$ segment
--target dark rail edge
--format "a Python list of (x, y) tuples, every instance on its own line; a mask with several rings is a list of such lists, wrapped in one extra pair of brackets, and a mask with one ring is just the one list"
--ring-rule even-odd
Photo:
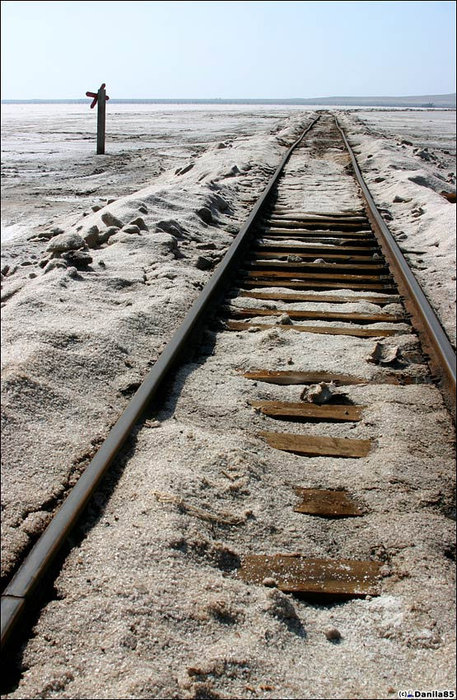
[(411, 315), (413, 324), (419, 336), (424, 352), (428, 355), (430, 368), (435, 379), (442, 392), (445, 403), (455, 423), (456, 415), (456, 355), (453, 347), (437, 316), (420, 285), (409, 266), (394, 237), (379, 213), (372, 196), (365, 182), (356, 158), (343, 129), (335, 116), (336, 125), (341, 134), (351, 159), (355, 175), (361, 189), (363, 198), (366, 204), (368, 217), (377, 236), (407, 310)]
[(52, 564), (101, 481), (133, 429), (172, 371), (189, 351), (192, 341), (208, 319), (209, 312), (222, 298), (240, 259), (249, 244), (253, 229), (272, 190), (276, 184), (291, 154), (319, 119), (318, 114), (287, 151), (239, 232), (213, 275), (207, 283), (153, 367), (109, 433), (100, 448), (63, 503), (3, 591), (1, 603), (1, 647), (4, 652), (15, 636), (34, 595), (44, 580)]

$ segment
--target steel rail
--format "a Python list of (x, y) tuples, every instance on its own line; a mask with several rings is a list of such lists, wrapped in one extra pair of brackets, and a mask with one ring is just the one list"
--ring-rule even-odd
[(250, 242), (254, 227), (270, 194), (292, 153), (319, 119), (319, 114), (287, 151), (243, 226), (237, 235), (223, 259), (176, 331), (153, 367), (109, 433), (98, 451), (3, 592), (1, 603), (1, 647), (5, 650), (16, 632), (25, 612), (74, 526), (109, 468), (133, 429), (172, 371), (188, 352), (197, 333), (202, 328), (214, 306), (222, 300), (229, 282)]
[(356, 178), (361, 189), (363, 198), (366, 202), (368, 217), (378, 238), (384, 255), (387, 260), (407, 311), (411, 314), (413, 324), (420, 338), (423, 350), (428, 354), (430, 367), (441, 389), (446, 403), (454, 420), (456, 415), (456, 355), (453, 347), (436, 314), (406, 260), (393, 235), (380, 215), (372, 196), (365, 182), (356, 158), (343, 129), (335, 115), (335, 121), (350, 156)]

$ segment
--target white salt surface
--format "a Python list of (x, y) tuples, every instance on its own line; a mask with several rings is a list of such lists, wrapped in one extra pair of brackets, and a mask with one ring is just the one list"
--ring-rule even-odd
[(437, 149), (450, 152), (446, 155), (455, 155), (456, 147), (456, 115), (455, 110), (437, 110), (387, 111), (383, 113), (375, 110), (356, 111), (358, 118), (370, 127), (370, 131), (381, 135), (385, 135), (398, 140), (399, 138), (408, 140), (421, 149), (428, 148)]
[(189, 157), (197, 156), (210, 144), (228, 138), (248, 136), (299, 110), (278, 105), (269, 108), (238, 106), (223, 107), (203, 105), (170, 105), (164, 110), (161, 104), (107, 104), (106, 154), (96, 156), (96, 110), (90, 110), (89, 104), (2, 104), (2, 241), (15, 237), (20, 233), (27, 235), (38, 225), (48, 225), (77, 214), (98, 201), (99, 197), (116, 198), (136, 190), (165, 170), (177, 168)]
[(366, 182), (377, 205), (398, 243), (454, 346), (456, 339), (455, 316), (456, 290), (456, 228), (455, 203), (450, 203), (443, 197), (442, 193), (455, 193), (455, 112), (420, 113), (426, 122), (421, 121), (417, 113), (408, 111), (401, 116), (402, 125), (399, 136), (394, 136), (400, 120), (399, 113), (362, 113), (341, 116), (341, 124), (350, 128), (350, 139)]
[[(332, 436), (372, 438), (376, 447), (366, 459), (306, 458), (269, 449), (257, 435), (262, 429), (328, 435), (328, 424), (282, 425), (253, 411), (248, 401), (261, 399), (298, 400), (302, 387), (248, 382), (240, 372), (253, 369), (320, 369), (376, 377), (379, 370), (366, 360), (373, 340), (314, 335), (273, 329), (247, 333), (206, 333), (201, 359), (183, 367), (163, 407), (136, 432), (92, 508), (88, 521), (56, 582), (56, 596), (50, 601), (21, 657), (22, 678), (10, 698), (235, 698), (394, 697), (404, 688), (451, 688), (454, 679), (453, 534), (449, 518), (452, 509), (453, 429), (440, 395), (433, 385), (394, 386), (373, 384), (341, 388), (355, 403), (369, 406), (361, 423), (332, 425)], [(3, 312), (3, 481), (4, 573), (7, 577), (85, 466), (223, 255), (284, 152), (313, 114), (260, 111), (179, 116), (178, 139), (160, 112), (167, 148), (156, 147), (147, 119), (142, 129), (147, 147), (134, 150), (131, 161), (109, 155), (95, 158), (88, 147), (82, 162), (43, 154), (36, 161), (58, 173), (39, 180), (40, 196), (26, 173), (17, 176), (20, 197), (14, 200), (14, 186), (5, 190), (8, 223), (25, 211), (24, 234), (4, 245)], [(428, 224), (439, 242), (419, 258), (435, 271), (427, 292), (450, 336), (456, 333), (447, 278), (455, 250), (448, 233), (456, 208), (439, 194), (446, 155), (428, 148), (436, 160), (419, 157), (402, 140), (371, 133), (358, 114), (339, 115), (359, 155), (362, 168), (379, 204), (391, 212), (390, 227), (400, 240), (404, 231), (411, 249), (423, 246)], [(385, 564), (381, 596), (326, 606), (240, 581), (235, 572), (243, 554), (302, 551), (317, 557), (375, 558)], [(294, 513), (294, 486), (347, 488), (367, 506), (363, 520), (323, 521)], [(299, 156), (307, 186), (318, 173), (339, 182), (332, 209), (354, 206), (355, 189), (340, 152), (317, 157), (310, 147), (308, 159)], [(90, 240), (88, 269), (56, 266), (47, 248), (77, 235)], [(424, 370), (415, 337), (405, 326), (403, 334), (386, 340), (387, 347), (400, 346), (418, 378)], [(106, 212), (126, 224), (141, 217), (147, 229), (114, 232), (104, 243)], [(322, 196), (308, 187), (293, 193), (297, 205), (323, 210)], [(340, 304), (340, 310), (382, 310), (376, 304)], [(78, 175), (89, 180), (93, 194), (76, 188)], [(342, 634), (340, 643), (329, 642), (326, 634), (335, 627)], [(64, 196), (77, 197), (77, 203), (54, 199), (64, 181)], [(405, 174), (419, 172), (429, 184), (413, 183)], [(47, 191), (52, 203), (45, 214), (38, 207)], [(299, 185), (302, 168), (289, 165)], [(90, 174), (95, 163), (103, 162), (103, 173)], [(396, 193), (412, 201), (393, 204)], [(48, 236), (57, 224), (65, 233)], [(291, 308), (324, 308), (316, 303)], [(379, 112), (380, 123), (390, 115)]]

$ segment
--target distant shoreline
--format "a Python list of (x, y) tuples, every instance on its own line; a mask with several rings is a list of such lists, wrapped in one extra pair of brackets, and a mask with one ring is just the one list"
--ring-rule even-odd
[[(289, 105), (304, 106), (308, 105), (321, 106), (387, 107), (456, 109), (456, 94), (447, 94), (445, 95), (429, 95), (410, 97), (337, 97), (322, 98), (258, 99), (241, 98), (231, 99), (216, 98), (212, 99), (185, 98), (167, 99), (114, 98), (110, 100), (111, 104), (176, 104), (241, 105)], [(1, 104), (84, 104), (88, 102), (88, 98), (80, 98), (76, 99), (2, 99)]]

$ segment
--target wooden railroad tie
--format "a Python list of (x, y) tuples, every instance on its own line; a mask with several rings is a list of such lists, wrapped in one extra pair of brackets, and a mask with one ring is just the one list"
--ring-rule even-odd
[(248, 279), (245, 277), (240, 279), (239, 286), (243, 288), (273, 288), (277, 287), (286, 289), (305, 290), (320, 290), (318, 289), (333, 290), (342, 289), (377, 292), (375, 291), (385, 292), (390, 290), (394, 293), (398, 293), (396, 287), (389, 283), (381, 282), (363, 282), (337, 281), (331, 278), (324, 280), (320, 279), (310, 280), (301, 279), (292, 281), (284, 279), (274, 279), (270, 277), (263, 279)]
[(264, 292), (257, 292), (241, 291), (238, 296), (263, 300), (282, 301), (294, 303), (299, 302), (332, 303), (353, 303), (363, 301), (379, 305), (385, 305), (393, 302), (398, 301), (398, 297), (394, 297), (394, 295), (374, 296), (361, 295), (345, 296), (331, 295), (319, 293), (310, 293)]
[(292, 402), (270, 401), (249, 401), (253, 408), (260, 410), (265, 415), (277, 418), (290, 418), (308, 420), (316, 420), (324, 422), (357, 422), (361, 420), (364, 406), (342, 405), (318, 405), (302, 401), (297, 403)]
[(429, 383), (430, 379), (426, 377), (422, 378), (391, 372), (384, 372), (375, 377), (365, 378), (333, 372), (321, 371), (308, 371), (286, 370), (281, 371), (265, 370), (243, 372), (243, 377), (250, 380), (282, 385), (302, 385), (317, 384), (321, 382), (332, 382), (337, 386), (364, 384), (380, 385), (378, 384), (405, 385), (423, 383)]
[(299, 435), (291, 433), (279, 433), (263, 431), (258, 434), (271, 446), (276, 449), (310, 457), (318, 457), (322, 456), (329, 457), (359, 458), (367, 456), (371, 448), (371, 441), (363, 439), (338, 438), (308, 435)]
[(252, 323), (241, 321), (227, 321), (225, 325), (227, 330), (236, 331), (248, 330), (251, 328), (257, 328), (260, 330), (266, 330), (275, 328), (287, 331), (295, 330), (294, 331), (320, 334), (341, 335), (346, 335), (358, 337), (386, 337), (398, 334), (400, 331), (393, 329), (380, 329), (358, 328), (338, 327), (329, 325), (327, 326), (307, 326), (283, 324), (270, 324)]
[(264, 316), (279, 316), (286, 314), (291, 320), (303, 320), (307, 319), (318, 320), (334, 320), (348, 322), (362, 323), (371, 322), (386, 322), (393, 323), (404, 322), (405, 319), (399, 316), (390, 314), (363, 313), (353, 312), (327, 311), (317, 311), (278, 309), (246, 308), (232, 307), (229, 309), (231, 317), (238, 318), (244, 318)]
[(344, 490), (313, 489), (309, 488), (303, 488), (298, 486), (294, 488), (296, 493), (302, 500), (294, 507), (294, 511), (299, 513), (330, 518), (353, 517), (358, 517), (364, 515), (363, 510), (359, 504), (353, 500), (349, 494)]
[(273, 586), (285, 592), (353, 596), (377, 595), (380, 576), (381, 562), (362, 560), (340, 559), (335, 560), (327, 559), (309, 558), (301, 554), (275, 554), (273, 555), (250, 555), (245, 557), (238, 572), (239, 577), (245, 581), (258, 584)]

